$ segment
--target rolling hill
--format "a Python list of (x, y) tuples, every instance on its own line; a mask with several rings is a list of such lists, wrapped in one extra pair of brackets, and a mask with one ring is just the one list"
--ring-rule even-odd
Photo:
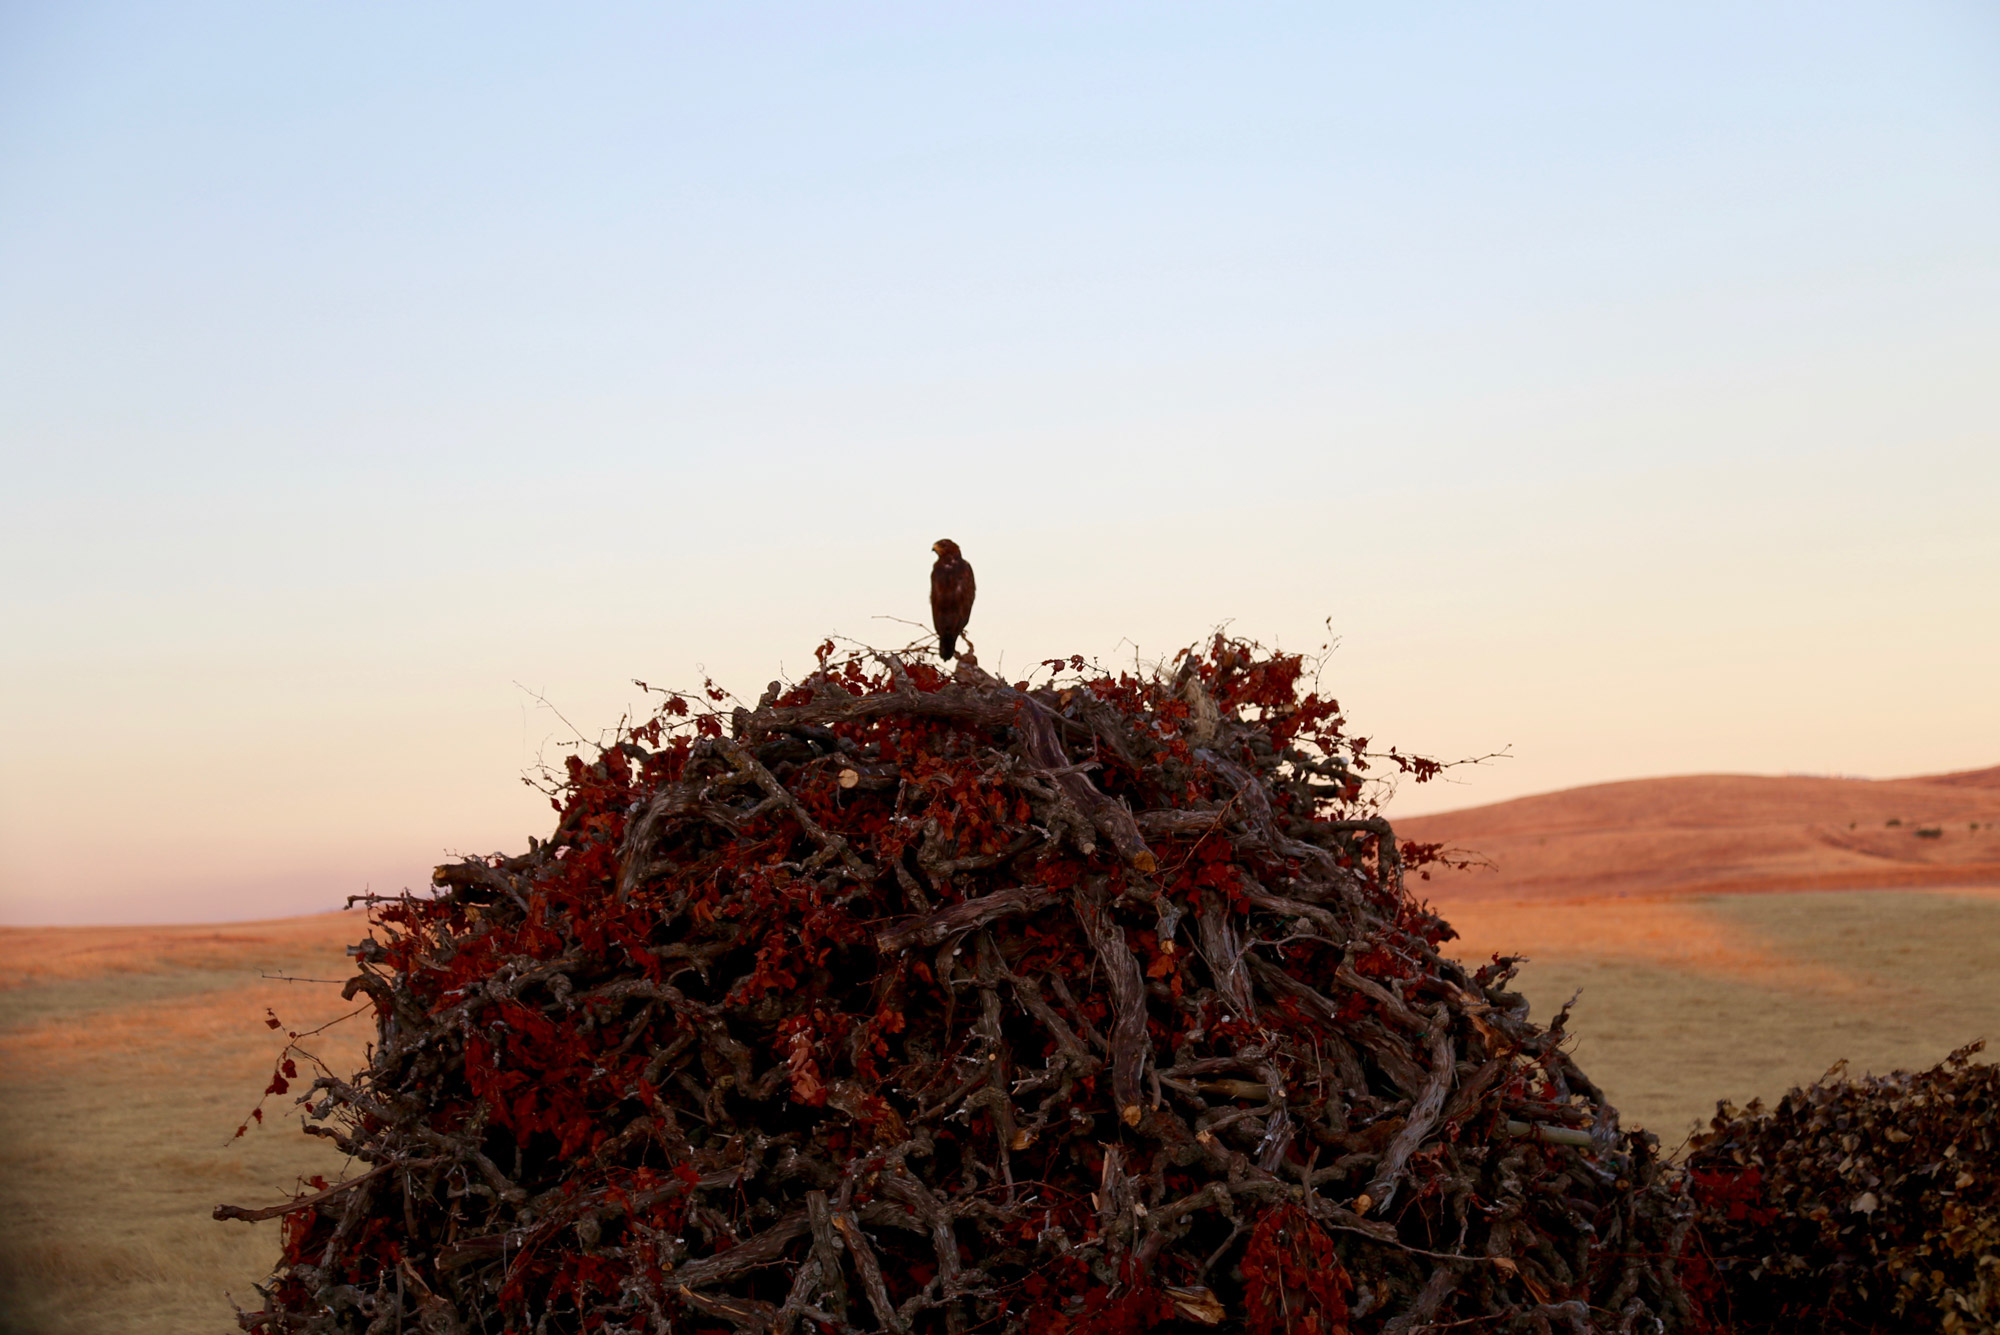
[(1434, 899), (1549, 899), (2000, 884), (2000, 767), (1897, 780), (1720, 774), (1647, 779), (1590, 786), (1397, 821), (1400, 836), (1472, 853), (1490, 864), (1461, 871), (1433, 869), (1430, 883), (1413, 887)]

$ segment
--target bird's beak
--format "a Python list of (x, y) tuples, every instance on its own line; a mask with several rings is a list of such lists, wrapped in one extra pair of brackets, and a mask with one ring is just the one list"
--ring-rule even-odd
[(935, 554), (941, 554), (941, 543), (934, 543), (932, 549)]

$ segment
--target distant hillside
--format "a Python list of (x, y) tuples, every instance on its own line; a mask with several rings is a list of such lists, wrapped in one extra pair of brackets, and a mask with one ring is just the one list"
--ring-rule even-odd
[(1419, 895), (1558, 898), (1765, 890), (2000, 884), (2000, 767), (1896, 781), (1708, 774), (1590, 786), (1480, 807), (1398, 820), (1401, 837), (1474, 851), (1495, 865), (1461, 872), (1432, 870), (1432, 881), (1414, 886)]

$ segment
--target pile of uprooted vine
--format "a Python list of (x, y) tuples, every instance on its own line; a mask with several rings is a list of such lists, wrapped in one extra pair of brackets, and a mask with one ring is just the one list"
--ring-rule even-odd
[(1708, 1132), (1694, 1138), (1686, 1164), (1700, 1212), (1701, 1246), (1686, 1268), (1692, 1286), (1714, 1292), (1740, 1335), (1798, 1331), (1875, 1332), (1938, 1331), (1953, 1335), (2000, 1331), (2000, 1068), (1971, 1060), (1984, 1043), (1969, 1044), (1929, 1070), (1850, 1079), (1843, 1066), (1809, 1087), (1792, 1089), (1774, 1108), (1720, 1106)]
[(1694, 1324), (1675, 1269), (1691, 1211), (1643, 1134), (1620, 1132), (1616, 1113), (1507, 985), (1511, 960), (1470, 973), (1438, 952), (1450, 929), (1405, 893), (1403, 869), (1434, 851), (1405, 845), (1360, 801), (1366, 742), (1343, 736), (1337, 705), (1303, 689), (1301, 659), (1220, 638), (1151, 676), (1095, 674), (1073, 659), (1039, 688), (997, 680), (966, 659), (952, 676), (890, 654), (821, 658), (808, 680), (729, 713), (673, 695), (659, 717), (567, 768), (554, 836), (523, 853), (439, 867), (435, 895), (380, 902), (349, 991), (372, 997), (380, 1032), (368, 1070), (312, 1081), (307, 1125), (364, 1164), (348, 1181), (264, 1212), (223, 1207), (221, 1217), (284, 1216), (283, 1260), (244, 1327), (269, 1332), (1143, 1331), (1162, 1325), (1254, 1332), (1665, 1331)]

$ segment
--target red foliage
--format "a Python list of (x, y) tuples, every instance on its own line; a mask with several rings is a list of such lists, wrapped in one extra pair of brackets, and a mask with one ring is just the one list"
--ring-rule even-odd
[(1346, 1335), (1352, 1281), (1323, 1229), (1296, 1206), (1282, 1206), (1266, 1212), (1253, 1230), (1240, 1267), (1245, 1277), (1246, 1335)]

